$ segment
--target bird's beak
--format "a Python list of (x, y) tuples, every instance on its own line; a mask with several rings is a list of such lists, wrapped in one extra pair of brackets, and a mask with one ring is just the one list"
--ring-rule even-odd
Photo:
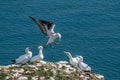
[(61, 41), (61, 38), (59, 38), (59, 41)]
[(63, 52), (66, 53), (66, 51)]
[(67, 55), (68, 55), (66, 51), (63, 52)]

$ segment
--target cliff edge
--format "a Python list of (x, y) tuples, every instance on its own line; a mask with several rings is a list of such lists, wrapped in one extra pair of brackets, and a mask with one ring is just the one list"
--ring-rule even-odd
[(12, 65), (4, 66), (0, 66), (0, 80), (104, 80), (104, 76), (99, 74), (95, 74), (94, 72), (86, 72), (76, 68), (71, 67), (68, 63), (64, 61), (56, 62), (52, 63), (54, 62), (47, 62), (41, 61), (40, 63), (36, 62), (28, 64), (22, 65)]

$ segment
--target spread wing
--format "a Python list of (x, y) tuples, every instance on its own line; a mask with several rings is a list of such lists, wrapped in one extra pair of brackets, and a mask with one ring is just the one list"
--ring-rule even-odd
[(42, 23), (46, 25), (47, 25), (48, 30), (49, 30), (53, 29), (54, 31), (55, 24), (52, 22), (44, 20), (40, 20), (41, 22)]
[(39, 27), (43, 34), (44, 33), (47, 37), (48, 35), (47, 34), (47, 30), (45, 26), (42, 21), (40, 21), (30, 16), (29, 16)]

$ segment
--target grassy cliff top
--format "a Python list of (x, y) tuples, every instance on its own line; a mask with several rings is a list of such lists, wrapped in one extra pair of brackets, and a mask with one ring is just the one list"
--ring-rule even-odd
[(42, 61), (43, 62), (38, 62), (40, 63), (36, 62), (32, 63), (23, 65), (12, 65), (4, 66), (0, 66), (0, 80), (104, 80), (104, 76), (97, 74), (96, 74), (92, 72), (85, 72), (79, 69), (74, 68), (72, 67), (68, 64), (61, 63), (57, 62), (57, 63), (50, 62), (46, 62)]

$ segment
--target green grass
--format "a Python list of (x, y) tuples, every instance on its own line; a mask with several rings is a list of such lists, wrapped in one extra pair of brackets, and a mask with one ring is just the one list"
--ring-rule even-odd
[(7, 75), (6, 73), (0, 73), (0, 80), (5, 80), (5, 79)]
[(42, 66), (37, 70), (37, 74), (40, 78), (41, 77), (45, 76), (46, 79), (48, 79), (52, 76), (54, 75), (52, 71), (50, 70), (52, 69), (48, 69), (46, 72), (44, 69), (46, 67)]
[[(65, 72), (66, 67), (64, 66), (63, 65), (61, 69), (55, 68), (50, 64), (52, 64), (56, 66), (56, 67), (60, 66), (56, 63), (48, 63), (46, 64), (45, 64), (41, 66), (37, 67), (37, 69), (33, 68), (35, 67), (30, 67), (29, 65), (17, 66), (15, 66), (7, 68), (1, 68), (0, 71), (0, 80), (7, 80), (5, 79), (7, 75), (8, 76), (11, 77), (12, 75), (16, 73), (17, 72), (12, 71), (14, 70), (18, 70), (19, 71), (20, 69), (24, 69), (24, 72), (23, 73), (19, 73), (22, 75), (27, 77), (29, 79), (27, 80), (32, 80), (32, 76), (33, 77), (37, 76), (38, 78), (38, 80), (40, 80), (40, 77), (45, 77), (46, 80), (47, 80), (51, 79), (49, 78), (52, 77), (56, 80), (78, 80), (80, 74), (81, 75), (83, 73), (85, 73), (86, 76), (90, 78), (87, 80), (98, 80), (95, 76), (91, 76), (88, 74), (92, 74), (88, 72), (84, 72), (80, 70), (77, 70), (73, 72), (69, 73)], [(56, 74), (53, 73), (52, 69), (55, 69), (56, 70)], [(6, 79), (9, 80), (15, 80), (11, 78), (8, 78), (10, 79)], [(34, 63), (30, 63), (33, 65), (33, 64), (37, 64), (35, 61)], [(46, 68), (46, 72), (45, 70)]]
[(32, 80), (32, 76), (31, 75), (27, 75), (28, 80)]

